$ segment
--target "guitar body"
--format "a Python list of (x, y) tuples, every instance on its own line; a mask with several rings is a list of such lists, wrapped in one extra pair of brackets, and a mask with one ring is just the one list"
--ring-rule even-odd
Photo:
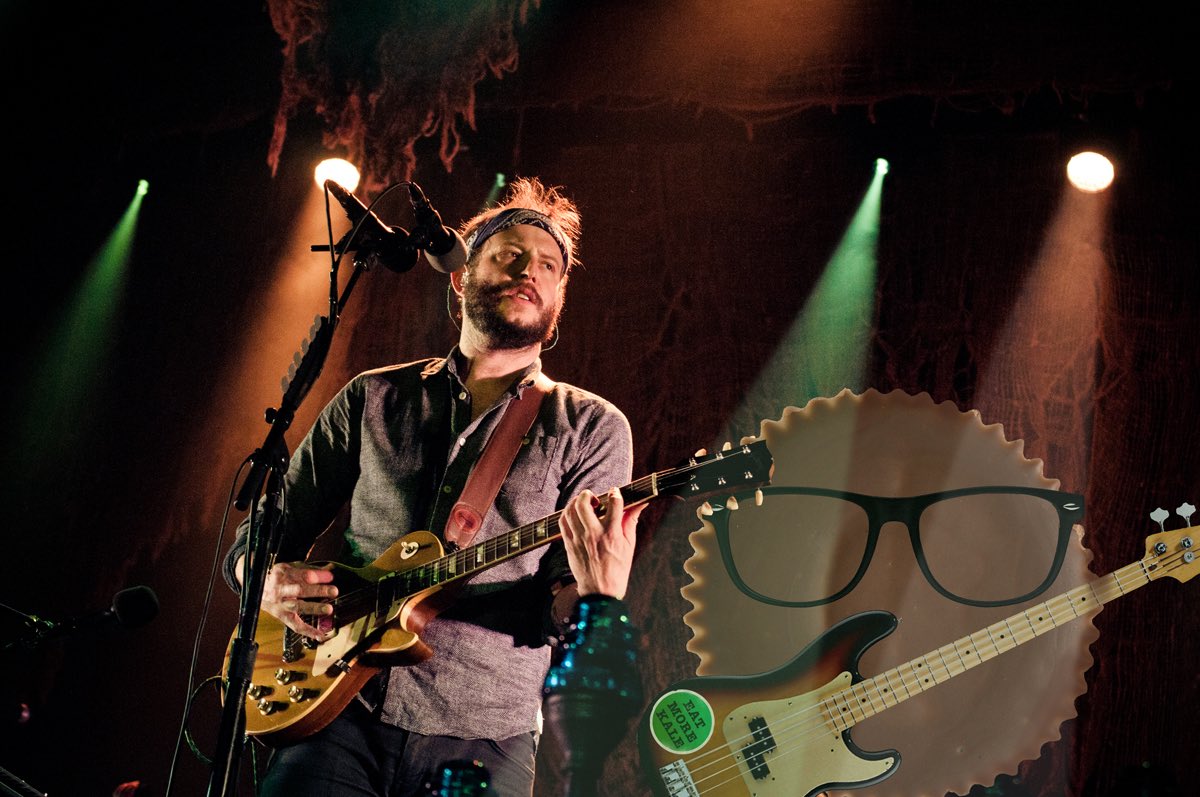
[(371, 564), (357, 568), (329, 562), (340, 595), (364, 595), (364, 603), (347, 622), (335, 615), (338, 626), (333, 638), (319, 643), (295, 633), (270, 614), (260, 611), (255, 639), (258, 647), (246, 700), (246, 733), (272, 745), (293, 742), (318, 730), (334, 719), (373, 675), (385, 667), (411, 665), (428, 659), (434, 652), (418, 637), (427, 622), (450, 603), (450, 591), (435, 587), (397, 601), (376, 606), (371, 587), (385, 577), (438, 559), (443, 553), (439, 539), (425, 530), (403, 536)]
[[(245, 734), (272, 744), (293, 742), (322, 728), (338, 715), (371, 677), (385, 667), (412, 665), (430, 658), (434, 653), (419, 637), (428, 621), (455, 603), (461, 585), (478, 572), (551, 543), (558, 538), (560, 512), (444, 555), (439, 538), (425, 530), (403, 535), (370, 565), (356, 568), (329, 562), (339, 594), (333, 601), (335, 635), (322, 642), (304, 638), (267, 613), (260, 611), (254, 641), (258, 645), (245, 706)], [(676, 468), (651, 474), (620, 488), (626, 509), (661, 496), (678, 495), (697, 498), (713, 492), (725, 493), (768, 483), (773, 460), (763, 441), (757, 440), (707, 456), (698, 453)], [(237, 635), (236, 629), (226, 653), (224, 672), (230, 672), (230, 660)], [(602, 498), (599, 515), (607, 510)]]
[(806, 797), (833, 788), (856, 788), (887, 778), (900, 763), (899, 752), (892, 750), (870, 753), (858, 749), (847, 730), (841, 731), (822, 719), (818, 702), (862, 679), (856, 668), (863, 651), (895, 630), (897, 619), (888, 612), (865, 612), (842, 620), (809, 645), (791, 661), (774, 670), (754, 676), (710, 676), (690, 678), (675, 683), (650, 704), (638, 727), (638, 741), (644, 774), (657, 797), (683, 797), (702, 794), (706, 797)]

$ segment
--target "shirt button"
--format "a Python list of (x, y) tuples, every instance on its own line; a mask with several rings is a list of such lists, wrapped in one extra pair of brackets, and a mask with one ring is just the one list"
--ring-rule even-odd
[(449, 485), (444, 485), (442, 489), (443, 493), (449, 494), (452, 490), (452, 487)]
[(458, 394), (458, 398), (461, 400), (465, 400), (467, 398), (467, 394), (464, 390)]

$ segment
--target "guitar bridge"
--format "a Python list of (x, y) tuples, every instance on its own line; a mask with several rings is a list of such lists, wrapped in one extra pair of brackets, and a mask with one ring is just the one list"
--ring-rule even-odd
[(701, 797), (684, 760), (680, 759), (660, 767), (659, 772), (668, 797)]
[(283, 641), (281, 656), (282, 661), (286, 663), (290, 663), (298, 661), (304, 657), (305, 637), (289, 628), (284, 628)]

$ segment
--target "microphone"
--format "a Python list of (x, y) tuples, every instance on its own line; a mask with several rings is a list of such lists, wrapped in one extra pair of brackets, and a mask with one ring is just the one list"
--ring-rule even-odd
[(368, 255), (366, 262), (368, 266), (379, 264), (393, 271), (402, 273), (411, 269), (416, 264), (417, 250), (404, 228), (393, 228), (385, 224), (356, 197), (334, 180), (328, 178), (324, 184), (326, 190), (333, 195), (345, 212), (352, 224), (358, 227), (361, 247)]
[(39, 641), (61, 638), (80, 632), (105, 629), (116, 626), (127, 628), (141, 627), (151, 621), (158, 614), (159, 606), (156, 594), (148, 586), (134, 586), (116, 593), (110, 608), (82, 615), (57, 624), (49, 623), (50, 628), (40, 635)]
[(425, 252), (426, 259), (434, 269), (442, 273), (451, 273), (465, 266), (468, 254), (465, 242), (458, 232), (444, 226), (439, 213), (431, 206), (420, 187), (412, 181), (408, 185), (416, 223), (412, 236), (413, 243)]

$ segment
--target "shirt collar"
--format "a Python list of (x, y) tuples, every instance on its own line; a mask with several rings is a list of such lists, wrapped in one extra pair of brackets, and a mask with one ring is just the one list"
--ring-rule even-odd
[[(429, 376), (441, 372), (446, 372), (458, 382), (460, 386), (464, 384), (465, 376), (468, 371), (468, 363), (459, 346), (455, 345), (445, 359), (439, 361), (435, 361), (423, 372), (423, 376)], [(518, 375), (506, 392), (519, 396), (528, 387), (532, 385), (541, 369), (541, 358), (536, 358)]]

